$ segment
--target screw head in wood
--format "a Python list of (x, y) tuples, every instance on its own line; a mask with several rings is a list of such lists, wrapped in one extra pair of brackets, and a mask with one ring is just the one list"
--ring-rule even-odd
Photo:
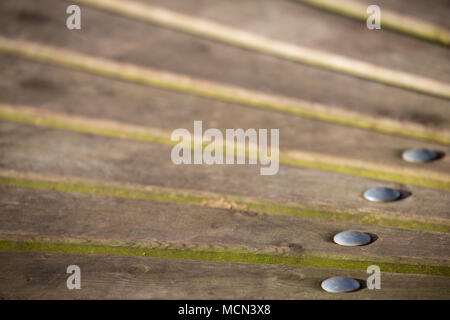
[(406, 162), (421, 163), (428, 162), (433, 160), (437, 158), (438, 157), (438, 153), (434, 151), (426, 149), (411, 149), (404, 151), (402, 155), (403, 160), (408, 161)]
[(334, 242), (340, 245), (345, 246), (358, 246), (365, 245), (371, 242), (371, 236), (368, 234), (363, 232), (352, 230), (347, 230), (349, 231), (344, 231), (339, 233), (334, 236)]
[(325, 291), (333, 293), (347, 292), (351, 292), (356, 290), (360, 288), (360, 283), (356, 280), (351, 278), (339, 276), (335, 276), (337, 277), (332, 277), (322, 281), (321, 286)]
[(400, 192), (394, 189), (389, 188), (385, 187), (376, 187), (366, 190), (364, 193), (364, 198), (370, 201), (377, 202), (383, 202), (392, 201), (398, 199), (400, 196)]

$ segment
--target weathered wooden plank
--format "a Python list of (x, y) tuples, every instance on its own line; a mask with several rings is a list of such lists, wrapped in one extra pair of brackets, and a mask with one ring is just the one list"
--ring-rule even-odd
[[(64, 21), (64, 17), (54, 14), (55, 10), (45, 10), (44, 1), (38, 8), (24, 7), (23, 3), (6, 6), (5, 27), (1, 34), (59, 45), (82, 52), (89, 53), (119, 60), (125, 60), (147, 66), (153, 66), (254, 89), (273, 92), (338, 106), (374, 116), (381, 115), (395, 119), (404, 120), (414, 123), (426, 122), (427, 127), (445, 128), (448, 122), (446, 101), (355, 79), (336, 74), (249, 52), (239, 49), (125, 19), (86, 8), (85, 15), (98, 22), (95, 28), (86, 28), (82, 37), (73, 33), (69, 33), (57, 26)], [(34, 15), (47, 17), (42, 22), (30, 27), (30, 23), (17, 24), (21, 12), (34, 12)], [(108, 43), (99, 40), (106, 34), (112, 33), (111, 28), (117, 28), (114, 32), (115, 37), (108, 37)], [(126, 48), (123, 43), (140, 43), (139, 48)], [(189, 52), (189, 63), (186, 63), (186, 52)], [(222, 72), (222, 68), (228, 69), (226, 73)], [(53, 9), (55, 3), (50, 1)], [(427, 105), (426, 111), (422, 105)], [(53, 34), (49, 37), (50, 29)], [(109, 49), (116, 46), (115, 50)]]
[(361, 1), (347, 0), (336, 1), (330, 0), (296, 0), (302, 3), (314, 6), (338, 14), (358, 20), (365, 23), (369, 15), (367, 11), (370, 5), (378, 5), (382, 13), (380, 17), (382, 29), (390, 29), (411, 36), (445, 45), (450, 45), (450, 32), (447, 23), (444, 23), (445, 14), (449, 8), (445, 1), (434, 1), (432, 9), (422, 1), (375, 1), (359, 0)]
[(74, 69), (137, 83), (173, 90), (205, 97), (238, 103), (256, 108), (262, 108), (294, 115), (307, 117), (381, 132), (428, 140), (449, 144), (450, 138), (450, 132), (445, 129), (429, 128), (414, 123), (395, 120), (384, 117), (375, 117), (338, 108), (318, 104), (307, 101), (274, 95), (269, 95), (259, 92), (199, 79), (192, 78), (181, 75), (125, 63), (121, 63), (90, 56), (59, 48), (26, 41), (5, 38), (0, 36), (0, 50), (11, 55), (17, 55), (38, 61), (45, 62)]
[[(55, 299), (106, 299), (110, 298), (137, 299), (163, 298), (168, 299), (223, 299), (227, 298), (276, 299), (450, 299), (449, 277), (381, 273), (381, 290), (371, 290), (364, 288), (352, 293), (340, 294), (325, 293), (320, 287), (320, 282), (331, 276), (341, 275), (354, 277), (364, 283), (368, 276), (365, 272), (310, 268), (238, 263), (225, 263), (139, 257), (126, 257), (95, 255), (82, 255), (76, 254), (0, 252), (0, 297), (5, 298), (34, 299), (50, 298)], [(66, 284), (68, 276), (66, 270), (69, 265), (78, 265), (81, 270), (81, 290), (68, 290)]]
[[(354, 175), (388, 181), (444, 190), (450, 190), (450, 175), (417, 168), (413, 169), (402, 166), (385, 165), (343, 157), (339, 157), (316, 153), (288, 149), (279, 151), (279, 161), (277, 156), (272, 155), (273, 160), (271, 164), (272, 174), (276, 174), (278, 170), (278, 163), (296, 166)], [(0, 104), (0, 119), (15, 122), (43, 127), (67, 130), (123, 139), (174, 146), (176, 142), (172, 140), (170, 132), (154, 128), (106, 120), (68, 115), (63, 113), (57, 113), (22, 105)], [(245, 153), (244, 141), (237, 144), (238, 153)], [(249, 161), (257, 161), (258, 154), (248, 154)], [(257, 153), (257, 142), (252, 140), (250, 148)], [(206, 147), (206, 143), (199, 139), (195, 138), (196, 142)], [(188, 144), (186, 152), (192, 152), (192, 146)], [(272, 145), (276, 144), (278, 148), (278, 142), (273, 142)]]
[(228, 194), (162, 187), (154, 185), (143, 185), (126, 183), (108, 182), (71, 176), (45, 175), (28, 172), (21, 172), (10, 170), (0, 170), (0, 181), (3, 186), (20, 187), (67, 192), (78, 192), (86, 194), (145, 200), (151, 201), (176, 203), (205, 206), (215, 208), (233, 209), (279, 215), (296, 216), (337, 221), (342, 221), (387, 226), (417, 230), (424, 230), (438, 232), (449, 232), (449, 222), (445, 219), (427, 216), (425, 220), (421, 215), (410, 214), (406, 216), (388, 214), (380, 212), (362, 211), (347, 209), (334, 209), (330, 207), (325, 207), (306, 205), (296, 203), (282, 202), (275, 200), (267, 200), (249, 197), (245, 197)]
[(299, 150), (331, 156), (359, 160), (369, 163), (380, 164), (447, 174), (450, 158), (446, 157), (427, 164), (415, 164), (404, 162), (400, 155), (403, 150), (410, 148), (427, 148), (449, 154), (450, 148), (441, 145), (387, 135), (276, 113), (267, 110), (243, 108), (236, 104), (221, 102), (177, 93), (100, 77), (8, 56), (0, 56), (0, 69), (4, 77), (0, 79), (0, 88), (1, 102), (22, 105), (29, 105), (71, 115), (94, 117), (161, 129), (169, 133), (178, 128), (186, 128), (192, 132), (194, 120), (203, 120), (204, 131), (212, 126), (223, 131), (227, 128), (255, 128), (280, 129), (280, 149)]
[[(278, 41), (221, 24), (168, 10), (131, 1), (126, 2), (115, 0), (79, 0), (80, 3), (84, 3), (136, 19), (164, 26), (192, 34), (264, 53), (302, 63), (315, 66), (374, 81), (445, 98), (450, 98), (450, 88), (448, 84), (397, 70), (389, 69), (362, 61), (347, 58), (336, 54)], [(388, 15), (386, 11), (384, 16)]]
[[(105, 80), (100, 78), (22, 60), (16, 58), (6, 57), (3, 61), (3, 70), (9, 81), (0, 82), (0, 91), (5, 100), (15, 103), (31, 103), (53, 109), (62, 110), (67, 114), (65, 122), (72, 121), (70, 115), (74, 110), (78, 114), (101, 114), (101, 118), (119, 120), (124, 117), (122, 105), (127, 105), (128, 111), (125, 116), (128, 126), (138, 123), (143, 123), (158, 126), (154, 129), (163, 129), (165, 139), (170, 145), (170, 132), (180, 125), (190, 128), (195, 119), (203, 119), (206, 128), (211, 123), (222, 129), (232, 126), (246, 129), (262, 122), (266, 128), (281, 128), (281, 162), (286, 163), (344, 173), (430, 187), (445, 186), (449, 158), (446, 157), (425, 165), (415, 165), (404, 162), (400, 156), (401, 151), (412, 145), (411, 141), (319, 122), (308, 121), (302, 122), (287, 116), (273, 119), (267, 111), (259, 113), (233, 105), (220, 104), (212, 106), (220, 108), (212, 114), (209, 100), (193, 98), (185, 113), (180, 113), (178, 105), (186, 103), (184, 96), (157, 90), (149, 90), (140, 86), (132, 85), (125, 86), (122, 82)], [(414, 146), (438, 150), (444, 154), (448, 152), (448, 148), (417, 142)], [(102, 124), (98, 121), (91, 124), (95, 130), (90, 132), (101, 131)], [(291, 150), (301, 150), (294, 155), (298, 161), (287, 161), (292, 154)], [(233, 108), (242, 112), (237, 120), (231, 112)], [(100, 106), (104, 108), (93, 107), (91, 102), (101, 100)], [(362, 140), (371, 141), (364, 149), (360, 145)], [(121, 124), (122, 130), (117, 133), (118, 138), (125, 132), (125, 126)], [(36, 118), (38, 108), (28, 116)], [(72, 87), (72, 90), (61, 89), (63, 85)], [(97, 92), (109, 92), (101, 97)], [(204, 112), (205, 116), (201, 118), (198, 112)]]
[[(338, 54), (389, 68), (402, 70), (427, 76), (449, 82), (449, 76), (445, 74), (448, 64), (449, 54), (447, 48), (417, 39), (411, 38), (385, 29), (372, 31), (367, 28), (365, 21), (353, 21), (338, 15), (300, 4), (296, 1), (248, 0), (240, 1), (238, 11), (234, 3), (224, 0), (189, 0), (185, 1), (169, 0), (137, 0), (137, 2), (158, 6), (193, 16), (210, 20), (267, 37), (319, 50)], [(443, 63), (427, 62), (431, 55)], [(441, 7), (441, 15), (445, 15), (446, 10)]]
[[(232, 166), (220, 165), (174, 165), (170, 159), (171, 146), (144, 143), (36, 127), (3, 121), (0, 126), (0, 148), (3, 155), (1, 159), (2, 168), (6, 169), (67, 176), (67, 175), (121, 182), (205, 191), (291, 203), (344, 210), (351, 212), (372, 212), (381, 216), (403, 219), (411, 218), (446, 223), (449, 216), (448, 210), (449, 192), (423, 188), (319, 171), (281, 165), (277, 175), (269, 176), (261, 176), (257, 165), (236, 165)], [(400, 201), (388, 203), (372, 203), (362, 198), (362, 192), (368, 188), (382, 185), (389, 186), (413, 193)]]
[(375, 0), (371, 1), (365, 0), (355, 0), (367, 6), (371, 4), (378, 5), (383, 11), (383, 8), (413, 17), (422, 19), (426, 21), (443, 27), (450, 30), (450, 22), (448, 18), (450, 11), (450, 3), (446, 0), (434, 0), (430, 1), (414, 0)]
[[(13, 237), (63, 239), (75, 239), (100, 243), (119, 243), (129, 246), (154, 246), (156, 242), (162, 248), (178, 248), (182, 250), (209, 249), (233, 251), (244, 250), (255, 253), (265, 253), (286, 255), (323, 257), (322, 263), (326, 268), (326, 258), (377, 263), (394, 263), (390, 271), (409, 272), (407, 265), (450, 265), (450, 234), (424, 232), (358, 224), (317, 220), (298, 217), (253, 213), (232, 209), (224, 209), (129, 199), (23, 188), (0, 187), (0, 238), (7, 239)], [(334, 244), (332, 239), (335, 234), (345, 230), (361, 230), (373, 235), (374, 242), (364, 247), (345, 247)], [(347, 262), (349, 268), (358, 266)]]

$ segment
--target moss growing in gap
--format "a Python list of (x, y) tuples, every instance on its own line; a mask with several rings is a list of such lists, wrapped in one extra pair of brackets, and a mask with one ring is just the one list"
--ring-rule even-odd
[(75, 181), (71, 182), (63, 181), (54, 181), (38, 179), (30, 179), (0, 176), (0, 185), (66, 192), (73, 192), (96, 195), (117, 197), (162, 202), (212, 206), (208, 203), (219, 201), (223, 198), (229, 203), (235, 203), (237, 208), (243, 208), (247, 211), (295, 216), (336, 221), (344, 221), (393, 227), (420, 230), (450, 233), (450, 226), (446, 224), (429, 221), (420, 221), (412, 219), (405, 219), (390, 217), (383, 215), (366, 212), (367, 213), (350, 213), (334, 211), (327, 211), (322, 209), (303, 207), (292, 204), (284, 204), (234, 196), (183, 190), (171, 189), (159, 187), (129, 186), (119, 186), (111, 184), (88, 181)]
[(439, 265), (426, 261), (419, 261), (404, 263), (385, 262), (381, 260), (356, 260), (312, 254), (272, 254), (230, 249), (226, 250), (175, 249), (164, 249), (148, 247), (134, 247), (103, 244), (99, 244), (68, 242), (52, 242), (35, 239), (26, 241), (14, 241), (4, 240), (0, 241), (0, 251), (37, 252), (45, 252), (79, 254), (91, 254), (125, 256), (168, 258), (175, 259), (242, 263), (263, 264), (271, 264), (308, 267), (354, 270), (366, 270), (369, 265), (377, 264), (384, 272), (436, 275), (445, 276), (450, 276), (450, 267), (447, 265)]

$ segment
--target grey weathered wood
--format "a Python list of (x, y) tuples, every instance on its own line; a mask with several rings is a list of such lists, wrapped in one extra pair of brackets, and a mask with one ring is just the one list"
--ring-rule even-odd
[(412, 164), (401, 160), (401, 151), (410, 148), (428, 148), (450, 154), (450, 148), (440, 145), (327, 123), (260, 109), (246, 108), (239, 105), (211, 100), (120, 81), (64, 69), (18, 58), (0, 55), (0, 71), (5, 76), (0, 79), (0, 90), (1, 102), (29, 105), (66, 114), (113, 120), (125, 123), (152, 127), (164, 130), (169, 133), (178, 128), (186, 128), (193, 132), (193, 120), (202, 120), (204, 129), (214, 127), (223, 131), (227, 128), (271, 128), (280, 129), (280, 148), (307, 151), (328, 155), (410, 168), (419, 168), (438, 172), (447, 173), (450, 165), (450, 157), (445, 157), (437, 161), (425, 164)]
[(450, 29), (450, 22), (448, 18), (450, 11), (450, 2), (446, 0), (434, 0), (430, 1), (414, 0), (357, 0), (357, 1), (368, 5), (372, 4), (380, 6), (381, 10), (386, 9), (410, 16), (415, 18), (419, 18), (431, 23), (436, 24), (445, 28)]
[[(70, 32), (64, 27), (66, 16), (61, 14), (68, 4), (62, 1), (46, 0), (37, 3), (26, 1), (6, 1), (2, 2), (1, 18), (3, 22), (2, 35), (59, 46), (94, 55), (166, 70), (267, 92), (285, 95), (350, 109), (373, 115), (378, 115), (425, 124), (432, 127), (443, 128), (447, 127), (450, 121), (448, 101), (350, 77), (332, 72), (283, 60), (151, 25), (88, 8), (83, 8), (84, 28), (79, 32)], [(390, 42), (395, 44), (395, 48), (408, 48), (403, 52), (396, 52), (392, 54), (399, 62), (411, 61), (412, 65), (405, 69), (413, 71), (425, 61), (434, 65), (426, 65), (426, 70), (435, 69), (445, 75), (450, 74), (443, 69), (448, 59), (448, 51), (438, 47), (432, 47), (422, 42), (400, 46), (401, 39), (396, 38)], [(337, 52), (339, 47), (351, 52), (364, 46), (363, 42), (346, 44), (339, 37), (331, 36), (335, 41), (318, 41), (325, 51)], [(284, 26), (281, 30), (299, 30), (301, 26), (292, 27), (294, 22), (299, 24), (299, 16), (312, 18), (317, 21), (321, 21), (321, 17), (307, 14), (293, 16), (288, 26)], [(348, 37), (359, 36), (354, 31), (353, 22), (338, 16), (339, 21), (338, 25), (349, 23), (348, 32), (353, 31)], [(389, 50), (382, 47), (376, 53), (381, 55), (380, 61), (390, 60), (383, 54)], [(289, 3), (289, 8), (282, 11), (294, 11), (301, 6), (295, 3)], [(271, 11), (271, 2), (276, 6), (285, 2), (268, 1), (266, 15)], [(274, 25), (264, 19), (262, 15), (256, 15), (253, 20), (265, 21), (265, 25)], [(233, 25), (235, 20), (246, 22), (241, 16), (233, 16), (229, 23)], [(229, 11), (219, 7), (215, 11), (222, 16)], [(375, 56), (372, 46), (363, 55)], [(374, 42), (370, 35), (365, 40), (367, 46)], [(412, 52), (426, 55), (411, 59)], [(262, 8), (259, 3), (253, 2), (247, 5), (254, 9), (255, 4)], [(337, 28), (334, 24), (327, 32), (319, 32), (324, 34)], [(397, 59), (407, 53), (409, 59)], [(381, 37), (378, 43), (385, 43), (385, 37)], [(310, 34), (313, 29), (300, 29)], [(288, 21), (287, 16), (277, 22)], [(231, 10), (237, 12), (247, 12), (247, 10)], [(410, 46), (422, 48), (412, 50)], [(407, 38), (403, 41), (417, 41)]]
[[(239, 11), (234, 2), (223, 0), (189, 0), (185, 1), (169, 0), (136, 0), (141, 2), (163, 7), (194, 16), (211, 20), (273, 38), (365, 61), (390, 68), (426, 75), (433, 78), (449, 81), (448, 66), (444, 61), (449, 59), (449, 53), (446, 48), (384, 29), (377, 31), (368, 30), (365, 21), (354, 21), (345, 17), (304, 5), (296, 1), (276, 0), (249, 0), (239, 1)], [(428, 16), (436, 17), (435, 12), (440, 11), (439, 17), (445, 16), (448, 11), (448, 5), (442, 5), (442, 1), (434, 9), (429, 10), (429, 5), (419, 0), (414, 2), (422, 2), (422, 7), (427, 7)], [(442, 65), (428, 60), (430, 56), (445, 63)], [(404, 0), (402, 5), (395, 5), (396, 8), (408, 7), (404, 3), (409, 1)], [(395, 1), (384, 1), (382, 7)], [(398, 12), (403, 13), (403, 9)]]
[[(380, 181), (316, 170), (281, 165), (277, 175), (261, 177), (259, 165), (174, 165), (170, 156), (172, 147), (168, 146), (95, 136), (60, 130), (37, 127), (9, 122), (0, 122), (0, 142), (1, 164), (4, 169), (61, 175), (65, 175), (122, 182), (206, 191), (252, 197), (280, 202), (291, 202), (308, 206), (354, 211), (367, 211), (407, 218), (412, 215), (421, 217), (425, 220), (432, 218), (448, 221), (449, 193), (444, 191)], [(366, 200), (361, 196), (365, 189), (377, 186), (387, 186), (411, 192), (412, 196), (389, 203), (374, 203)]]
[[(158, 242), (164, 247), (247, 249), (256, 252), (274, 252), (291, 254), (314, 253), (361, 259), (383, 259), (401, 262), (410, 259), (437, 260), (446, 265), (449, 258), (449, 234), (406, 230), (375, 226), (185, 205), (2, 186), (0, 190), (0, 239), (28, 240), (32, 238), (45, 238), (53, 241), (76, 240), (141, 245)], [(367, 113), (420, 123), (437, 128), (447, 128), (450, 123), (448, 101), (378, 84), (252, 52), (82, 6), (82, 31), (67, 31), (65, 9), (71, 2), (46, 0), (38, 2), (5, 0), (0, 3), (1, 35), (43, 43), (103, 57), (273, 93), (296, 97)], [(260, 176), (258, 166), (174, 166), (170, 160), (170, 147), (37, 127), (2, 121), (0, 125), (0, 168), (29, 172), (135, 183), (239, 195), (341, 211), (368, 211), (407, 219), (412, 216), (448, 222), (450, 200), (448, 192), (281, 165), (278, 176)], [(345, 275), (364, 280), (369, 276), (364, 272), (270, 265), (55, 253), (0, 252), (0, 298), (205, 298), (450, 299), (449, 277), (439, 277), (382, 273), (382, 290), (362, 290), (352, 294), (332, 295), (320, 290), (320, 281), (330, 276)], [(401, 150), (412, 147), (425, 147), (450, 152), (442, 146), (294, 117), (103, 78), (60, 68), (0, 55), (0, 102), (29, 105), (64, 113), (151, 126), (169, 131), (182, 127), (192, 130), (192, 120), (204, 120), (205, 128), (281, 128), (281, 147), (317, 152), (363, 160), (448, 173), (449, 156), (425, 166), (404, 163), (399, 157)], [(445, 81), (450, 81), (449, 52), (446, 48), (387, 31), (373, 32), (366, 29), (364, 24), (292, 2), (267, 0), (242, 0), (237, 7), (228, 1), (154, 1), (147, 2), (281, 40), (347, 56)], [(368, 203), (361, 196), (365, 188), (384, 185), (412, 192), (412, 196), (397, 202), (382, 204)], [(334, 234), (346, 229), (359, 229), (379, 236), (375, 242), (365, 247), (343, 248), (330, 241)], [(80, 265), (82, 272), (82, 291), (68, 291), (66, 267), (71, 264)], [(413, 0), (412, 10), (421, 11)]]
[[(381, 273), (381, 289), (377, 290), (362, 289), (353, 293), (335, 294), (326, 293), (320, 287), (321, 281), (329, 277), (339, 275), (354, 277), (364, 283), (369, 275), (364, 272), (346, 271), (341, 270), (234, 263), (225, 263), (139, 257), (126, 257), (70, 254), (0, 252), (0, 297), (5, 298), (34, 299), (80, 299), (93, 298), (148, 299), (153, 298), (176, 299), (218, 299), (233, 298), (276, 299), (450, 299), (450, 277), (443, 277)], [(68, 276), (66, 270), (69, 265), (78, 265), (81, 270), (81, 290), (68, 290), (66, 284)]]
[[(159, 203), (148, 201), (115, 198), (102, 196), (8, 187), (2, 186), (0, 190), (0, 238), (13, 237), (25, 240), (35, 237), (39, 238), (91, 240), (93, 242), (120, 242), (128, 246), (161, 243), (162, 248), (170, 245), (174, 247), (195, 249), (213, 247), (217, 249), (244, 249), (256, 252), (296, 254), (311, 253), (328, 256), (339, 255), (343, 259), (353, 259), (365, 261), (372, 261), (380, 259), (386, 262), (401, 262), (408, 263), (408, 259), (433, 260), (448, 265), (450, 258), (450, 234), (423, 232), (383, 227), (326, 221), (296, 217), (262, 214), (171, 203)], [(360, 247), (345, 247), (335, 244), (332, 239), (335, 234), (344, 230), (359, 230), (371, 233), (377, 239), (369, 245)]]

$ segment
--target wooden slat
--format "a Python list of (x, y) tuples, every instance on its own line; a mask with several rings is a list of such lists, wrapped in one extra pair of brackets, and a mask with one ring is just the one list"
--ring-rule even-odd
[[(20, 37), (61, 45), (83, 52), (131, 61), (147, 66), (154, 66), (222, 82), (234, 84), (263, 91), (269, 89), (274, 92), (340, 107), (327, 108), (317, 116), (308, 111), (308, 107), (318, 113), (322, 106), (303, 103), (297, 111), (306, 116), (314, 116), (326, 120), (402, 134), (403, 129), (414, 135), (416, 129), (406, 130), (409, 124), (445, 130), (433, 136), (439, 141), (447, 135), (445, 129), (449, 118), (445, 115), (446, 101), (374, 84), (295, 64), (281, 60), (258, 55), (220, 44), (190, 37), (177, 33), (86, 9), (86, 15), (92, 15), (92, 19), (99, 22), (98, 28), (87, 29), (80, 38), (76, 35), (61, 30), (61, 36), (53, 34), (50, 38), (46, 29), (58, 32), (58, 16), (48, 18), (48, 22), (42, 24), (43, 31), (38, 33), (36, 24), (32, 28), (26, 23), (17, 26), (17, 22), (10, 21), (21, 12), (17, 7), (4, 18), (9, 19), (7, 25), (12, 25), (3, 34), (14, 36), (18, 34), (17, 28), (21, 28)], [(251, 101), (254, 97), (242, 102), (235, 89), (232, 96), (224, 97), (224, 93), (210, 92), (201, 93), (210, 97), (231, 100), (233, 96), (236, 101), (255, 106)], [(114, 50), (103, 47), (100, 38), (111, 31), (111, 25), (118, 27), (114, 37), (108, 39), (109, 45), (119, 48)], [(271, 104), (270, 109), (293, 112), (291, 108)], [(140, 44), (139, 48), (124, 48), (123, 43), (131, 43), (135, 41)], [(191, 49), (196, 41), (201, 46), (207, 46), (208, 50)], [(280, 81), (272, 81), (270, 75), (284, 74)], [(202, 87), (196, 84), (197, 90), (184, 88), (192, 93), (200, 93)], [(224, 73), (216, 65), (224, 66), (228, 71)], [(171, 85), (170, 88), (180, 90), (180, 86)], [(388, 130), (393, 121), (396, 129)], [(186, 52), (189, 52), (189, 63), (186, 63)], [(149, 41), (141, 41), (137, 38), (149, 38)], [(255, 77), (255, 70), (260, 70), (259, 76)], [(427, 138), (427, 134), (422, 133), (421, 137)], [(178, 57), (172, 56), (184, 52)], [(380, 102), (380, 97), (387, 100)], [(427, 105), (425, 111), (422, 105)], [(343, 114), (339, 117), (341, 110)], [(91, 67), (90, 71), (95, 72)]]
[[(238, 196), (246, 196), (275, 201), (279, 203), (294, 203), (317, 208), (322, 207), (356, 214), (358, 220), (358, 212), (371, 212), (379, 216), (379, 220), (370, 218), (371, 223), (387, 223), (392, 226), (390, 219), (405, 221), (415, 221), (419, 223), (419, 227), (433, 230), (438, 226), (427, 226), (427, 222), (448, 225), (448, 192), (379, 181), (281, 165), (278, 174), (273, 176), (261, 176), (257, 165), (214, 166), (202, 165), (174, 165), (170, 159), (171, 146), (167, 146), (115, 139), (4, 122), (0, 125), (1, 133), (2, 168), (39, 173), (75, 176), (121, 182), (126, 182), (175, 188), (208, 191)], [(362, 192), (368, 188), (382, 185), (389, 186), (413, 193), (401, 201), (379, 204), (362, 199)]]
[(381, 10), (381, 24), (383, 29), (389, 29), (426, 40), (436, 42), (445, 45), (450, 45), (450, 37), (449, 24), (445, 22), (445, 14), (448, 13), (450, 8), (445, 0), (441, 0), (433, 1), (431, 8), (423, 1), (418, 0), (412, 1), (397, 0), (391, 1), (345, 0), (336, 1), (330, 0), (297, 0), (297, 1), (349, 17), (365, 22), (369, 15), (366, 11), (369, 5), (378, 5)]
[(446, 0), (433, 0), (430, 2), (419, 0), (357, 0), (355, 1), (365, 5), (374, 4), (388, 10), (407, 15), (436, 25), (449, 30), (450, 28), (450, 22), (447, 15), (450, 13), (450, 3)]
[(350, 221), (360, 223), (388, 226), (418, 230), (426, 230), (438, 232), (449, 232), (449, 225), (448, 220), (429, 216), (425, 219), (419, 215), (410, 214), (406, 216), (384, 214), (380, 212), (351, 210), (347, 208), (343, 209), (337, 209), (315, 206), (273, 201), (247, 197), (242, 197), (230, 194), (207, 192), (192, 190), (161, 187), (154, 185), (122, 184), (89, 179), (82, 179), (72, 176), (44, 175), (28, 172), (20, 172), (9, 170), (0, 170), (0, 185), (16, 187), (34, 188), (44, 190), (54, 190), (66, 192), (78, 192), (95, 195), (113, 196), (161, 202), (169, 202), (198, 205), (216, 208), (234, 209), (280, 215), (296, 216), (337, 221)]
[(114, 0), (79, 0), (79, 2), (134, 18), (158, 24), (193, 34), (265, 53), (299, 62), (308, 64), (379, 82), (446, 98), (450, 98), (450, 86), (445, 83), (398, 70), (385, 68), (362, 61), (352, 59), (322, 50), (313, 50), (308, 47), (295, 46), (291, 44), (278, 41), (240, 30), (234, 27), (219, 24), (192, 16), (183, 15), (153, 6), (145, 6), (138, 2), (130, 1), (126, 2)]
[[(298, 150), (282, 150), (277, 152), (276, 160), (272, 154), (272, 168), (280, 163), (296, 166), (323, 170), (395, 182), (444, 190), (450, 190), (450, 176), (445, 173), (439, 173), (423, 169), (409, 169), (403, 166), (391, 166), (342, 157), (338, 157)], [(52, 128), (68, 130), (105, 136), (174, 146), (176, 142), (172, 140), (170, 132), (152, 128), (105, 120), (71, 116), (66, 114), (50, 112), (27, 106), (8, 105), (0, 104), (0, 119), (10, 121)], [(236, 147), (237, 151), (245, 153), (248, 147), (257, 152), (258, 146), (254, 143), (246, 147), (244, 143), (238, 143)], [(248, 154), (247, 158), (257, 162), (259, 156), (254, 154)], [(201, 138), (195, 138), (196, 143), (206, 148), (207, 144), (203, 142)], [(192, 144), (183, 143), (191, 151)], [(273, 175), (279, 170), (274, 169)], [(222, 154), (227, 153), (224, 149)], [(224, 146), (227, 141), (223, 141)]]
[[(439, 269), (421, 269), (417, 267), (430, 265), (447, 267), (450, 276), (450, 235), (442, 233), (421, 232), (391, 228), (278, 215), (270, 215), (236, 209), (226, 209), (162, 202), (162, 203), (130, 199), (24, 188), (2, 187), (0, 189), (0, 236), (2, 240), (9, 239), (28, 240), (34, 238), (48, 238), (57, 240), (74, 239), (96, 243), (115, 243), (130, 247), (138, 246), (153, 247), (157, 244), (159, 249), (181, 249), (179, 256), (183, 257), (183, 251), (202, 250), (211, 250), (232, 252), (236, 250), (247, 251), (249, 256), (257, 254), (272, 254), (275, 262), (286, 263), (282, 258), (277, 259), (277, 255), (298, 257), (298, 264), (328, 267), (338, 260), (342, 260), (341, 268), (358, 268), (363, 262), (387, 265), (385, 271), (408, 273), (428, 273), (445, 272)], [(375, 242), (363, 247), (345, 247), (336, 245), (332, 240), (333, 235), (344, 230), (360, 230), (372, 234)], [(317, 262), (307, 262), (308, 257), (317, 258)]]
[[(338, 294), (327, 293), (320, 289), (320, 282), (329, 277), (338, 275), (355, 277), (364, 283), (368, 276), (365, 272), (320, 269), (314, 268), (210, 262), (139, 257), (130, 257), (45, 253), (30, 253), (0, 252), (0, 297), (4, 298), (41, 299), (45, 298), (60, 299), (100, 298), (143, 299), (159, 298), (170, 299), (227, 299), (245, 298), (253, 299), (448, 299), (450, 295), (449, 290), (449, 277), (444, 277), (382, 273), (380, 290), (370, 290), (366, 288), (352, 293)], [(81, 272), (81, 290), (68, 290), (66, 284), (68, 276), (66, 272), (68, 265), (79, 265)]]
[[(185, 14), (196, 19), (202, 19), (275, 40), (323, 52), (333, 53), (342, 56), (371, 63), (387, 68), (415, 73), (448, 82), (449, 77), (443, 73), (446, 64), (439, 66), (431, 62), (425, 67), (424, 63), (428, 58), (425, 52), (410, 52), (419, 48), (431, 54), (437, 59), (448, 60), (448, 49), (419, 39), (411, 38), (385, 28), (381, 30), (368, 30), (366, 24), (366, 5), (363, 12), (364, 21), (353, 21), (338, 15), (300, 4), (295, 0), (246, 0), (240, 1), (238, 11), (233, 3), (225, 0), (188, 0), (184, 1), (170, 0), (129, 0), (120, 4), (124, 7), (133, 7), (132, 3), (144, 4), (154, 7), (168, 9), (176, 13)], [(88, 3), (101, 8), (108, 8), (110, 3), (115, 3), (121, 1), (101, 0), (78, 0), (82, 3)], [(141, 13), (128, 13), (129, 16), (150, 20), (158, 24), (165, 24), (159, 20), (167, 19), (167, 16), (153, 19), (147, 16), (144, 8)], [(440, 29), (441, 33), (434, 34), (436, 40), (450, 41), (447, 34)], [(167, 25), (172, 28), (181, 28), (182, 20)], [(321, 0), (338, 6), (342, 5), (343, 1)], [(412, 22), (409, 27), (410, 32), (419, 24)], [(191, 32), (191, 28), (187, 25), (182, 31)], [(392, 19), (402, 23), (401, 18), (396, 17)], [(126, 14), (119, 9), (110, 11)], [(423, 60), (415, 60), (422, 54)], [(409, 59), (398, 59), (406, 55)], [(95, 5), (98, 1), (102, 4)]]
[[(285, 150), (299, 150), (305, 153), (321, 155), (322, 161), (336, 159), (333, 163), (343, 164), (358, 161), (382, 171), (391, 168), (397, 173), (408, 171), (412, 176), (424, 172), (422, 177), (429, 178), (438, 173), (442, 179), (447, 175), (450, 158), (446, 157), (430, 163), (417, 165), (403, 161), (400, 155), (402, 151), (411, 148), (426, 148), (449, 154), (450, 149), (441, 145), (412, 140), (345, 127), (267, 111), (244, 108), (236, 104), (219, 102), (192, 96), (122, 82), (33, 62), (14, 57), (0, 56), (0, 69), (4, 76), (0, 81), (1, 103), (20, 105), (30, 105), (42, 109), (70, 115), (111, 120), (132, 125), (138, 125), (149, 129), (154, 128), (163, 131), (166, 135), (178, 128), (186, 128), (192, 132), (194, 120), (203, 120), (204, 130), (213, 126), (223, 131), (227, 128), (280, 128), (280, 149)], [(339, 159), (348, 159), (339, 163)], [(125, 105), (127, 112), (123, 112)]]
[(450, 140), (450, 132), (446, 130), (435, 129), (412, 123), (396, 121), (385, 117), (374, 117), (354, 112), (301, 100), (272, 95), (267, 95), (260, 92), (246, 90), (241, 88), (202, 80), (148, 68), (143, 68), (136, 65), (118, 63), (111, 60), (106, 60), (36, 43), (21, 41), (0, 37), (0, 50), (5, 53), (19, 56), (87, 72), (137, 83), (179, 91), (205, 97), (286, 113), (367, 129), (378, 131), (385, 133), (396, 134), (448, 144)]

